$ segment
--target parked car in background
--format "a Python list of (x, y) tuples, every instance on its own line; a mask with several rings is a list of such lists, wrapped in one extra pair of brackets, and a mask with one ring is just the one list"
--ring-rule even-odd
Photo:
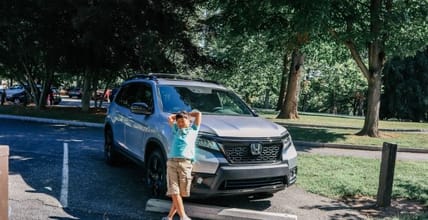
[(51, 89), (53, 97), (53, 103), (54, 105), (58, 105), (62, 100), (59, 90), (55, 87), (51, 87)]
[(22, 85), (15, 85), (6, 90), (6, 101), (8, 101), (18, 104), (24, 103), (25, 104), (29, 102), (30, 100), (30, 96)]
[(73, 88), (69, 90), (68, 93), (69, 98), (73, 98), (75, 97), (79, 99), (83, 98), (82, 97), (82, 90), (79, 88)]

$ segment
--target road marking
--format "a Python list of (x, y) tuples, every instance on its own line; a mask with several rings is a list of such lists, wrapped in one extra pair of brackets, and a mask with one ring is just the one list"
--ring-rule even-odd
[(60, 202), (62, 206), (62, 207), (66, 208), (68, 205), (68, 185), (69, 181), (68, 170), (68, 143), (64, 143), (63, 146), (64, 150), (63, 151), (63, 162), (62, 177), (62, 181), (60, 198)]
[[(185, 206), (186, 213), (191, 217), (203, 219), (222, 220), (227, 220), (231, 219), (238, 220), (263, 220), (267, 219), (272, 220), (297, 220), (297, 216), (295, 215), (284, 213), (278, 213), (262, 211), (258, 211), (245, 209), (229, 208), (217, 206), (196, 204), (194, 203), (185, 203), (184, 208)], [(171, 202), (170, 201), (155, 199), (149, 199), (146, 204), (145, 211), (168, 213), (171, 206)]]

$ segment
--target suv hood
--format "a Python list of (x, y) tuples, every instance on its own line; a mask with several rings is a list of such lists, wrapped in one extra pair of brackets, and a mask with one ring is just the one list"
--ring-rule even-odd
[(282, 135), (286, 132), (285, 128), (279, 125), (260, 117), (244, 116), (230, 116), (208, 115), (202, 115), (202, 123), (200, 131), (216, 135), (222, 137), (264, 137), (262, 138), (271, 137), (278, 137)]

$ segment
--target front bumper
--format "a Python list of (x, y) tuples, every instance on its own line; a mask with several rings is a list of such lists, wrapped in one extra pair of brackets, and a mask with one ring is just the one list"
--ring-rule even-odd
[(217, 196), (238, 195), (262, 193), (273, 193), (284, 189), (295, 182), (297, 174), (297, 166), (290, 168), (288, 163), (282, 162), (284, 163), (264, 164), (231, 165), (227, 164), (220, 166), (215, 174), (197, 173), (193, 173), (192, 189), (191, 192), (192, 197), (208, 197)]

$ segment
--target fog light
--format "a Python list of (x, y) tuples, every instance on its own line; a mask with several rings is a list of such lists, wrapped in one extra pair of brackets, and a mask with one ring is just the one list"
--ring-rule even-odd
[(202, 177), (198, 177), (197, 179), (197, 183), (200, 184), (202, 184), (203, 180), (203, 178)]

